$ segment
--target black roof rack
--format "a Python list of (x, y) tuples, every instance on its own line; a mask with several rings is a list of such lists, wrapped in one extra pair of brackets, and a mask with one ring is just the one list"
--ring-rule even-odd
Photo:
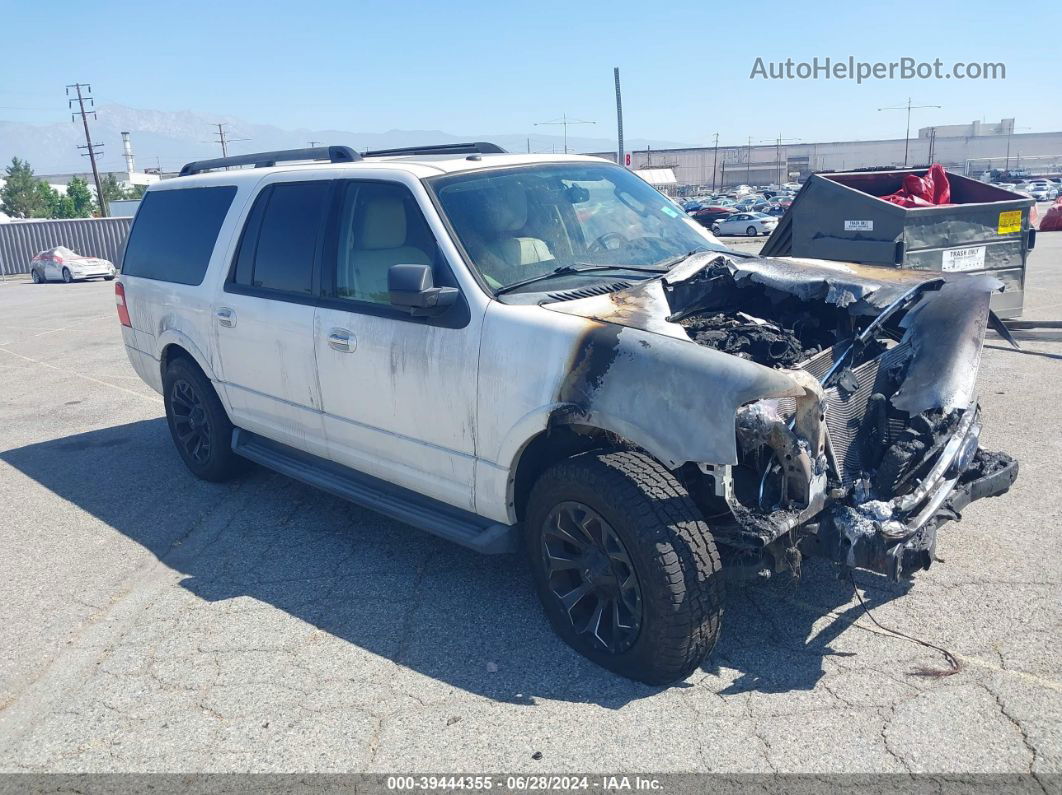
[(488, 142), (465, 142), (424, 146), (406, 147), (366, 151), (362, 153), (362, 157), (378, 157), (404, 155), (468, 154), (484, 154), (507, 153), (506, 150), (495, 144)]
[(361, 160), (361, 156), (349, 146), (319, 147), (273, 151), (233, 156), (187, 163), (180, 171), (180, 176), (186, 176), (205, 172), (210, 170), (238, 166), (270, 167), (282, 162), (309, 161), (328, 161), (332, 163), (347, 163)]

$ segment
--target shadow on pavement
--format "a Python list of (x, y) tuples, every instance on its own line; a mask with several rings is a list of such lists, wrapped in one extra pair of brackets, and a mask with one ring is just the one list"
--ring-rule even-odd
[[(184, 468), (172, 447), (165, 421), (161, 418), (91, 431), (0, 453), (1, 460), (146, 548), (169, 567), (185, 575), (181, 586), (210, 603), (246, 596), (272, 606), (352, 644), (458, 688), (500, 701), (531, 704), (535, 698), (590, 702), (614, 709), (660, 691), (610, 674), (577, 655), (553, 635), (538, 605), (523, 558), (515, 555), (484, 557), (259, 468), (230, 484), (197, 482)], [(812, 626), (830, 610), (850, 603), (851, 587), (827, 565), (807, 564), (801, 581), (730, 590), (721, 640), (704, 669), (735, 668), (741, 675), (719, 693), (811, 691), (823, 674), (823, 658), (834, 654), (829, 645), (859, 614), (858, 606), (816, 632)], [(873, 605), (900, 596), (903, 587), (885, 583), (867, 594)]]

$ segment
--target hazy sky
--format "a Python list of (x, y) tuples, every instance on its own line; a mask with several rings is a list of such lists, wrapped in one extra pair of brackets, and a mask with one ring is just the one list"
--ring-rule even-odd
[[(1020, 131), (1062, 130), (1062, 90), (1058, 85), (1062, 6), (1051, 2), (1011, 5), (983, 1), (890, 3), (830, 2), (647, 2), (452, 0), (436, 2), (299, 2), (174, 0), (170, 2), (0, 2), (5, 64), (0, 82), (0, 119), (40, 123), (65, 121), (64, 84), (91, 81), (99, 104), (114, 102), (141, 108), (202, 111), (287, 127), (365, 131), (439, 129), (454, 133), (534, 133), (533, 123), (567, 115), (598, 123), (570, 129), (573, 134), (613, 137), (615, 130), (612, 66), (622, 68), (626, 134), (708, 144), (716, 131), (724, 145), (779, 135), (806, 141), (904, 136), (904, 113), (875, 110), (907, 100), (945, 107), (914, 112), (912, 127), (1015, 116)], [(946, 72), (954, 62), (1004, 62), (1006, 80), (888, 80), (857, 83), (833, 79), (772, 81), (748, 78), (758, 55), (766, 61), (832, 59), (943, 61)]]

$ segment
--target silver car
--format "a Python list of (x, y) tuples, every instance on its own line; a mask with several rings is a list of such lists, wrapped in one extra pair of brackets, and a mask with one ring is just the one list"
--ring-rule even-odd
[(115, 278), (116, 268), (110, 261), (100, 258), (81, 255), (66, 247), (58, 246), (40, 252), (31, 260), (30, 273), (33, 282), (38, 284), (48, 281), (63, 281), (68, 283), (76, 280), (92, 278), (102, 278), (109, 281)]
[(736, 213), (724, 219), (719, 220), (713, 223), (712, 228), (713, 233), (717, 235), (742, 235), (753, 237), (761, 234), (770, 235), (777, 226), (778, 219), (761, 212), (745, 212), (743, 213)]

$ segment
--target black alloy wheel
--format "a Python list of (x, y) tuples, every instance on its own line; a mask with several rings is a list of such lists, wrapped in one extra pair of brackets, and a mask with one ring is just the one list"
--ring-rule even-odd
[(558, 601), (576, 633), (586, 635), (595, 647), (612, 654), (623, 653), (637, 641), (642, 620), (642, 600), (641, 591), (631, 558), (623, 542), (608, 522), (589, 506), (573, 501), (566, 501), (555, 506), (546, 519), (541, 536), (541, 550), (551, 592)]
[(172, 382), (170, 390), (170, 403), (173, 414), (173, 426), (176, 439), (192, 460), (204, 465), (209, 462), (211, 451), (211, 427), (210, 418), (202, 398), (192, 384), (183, 379), (177, 379)]

